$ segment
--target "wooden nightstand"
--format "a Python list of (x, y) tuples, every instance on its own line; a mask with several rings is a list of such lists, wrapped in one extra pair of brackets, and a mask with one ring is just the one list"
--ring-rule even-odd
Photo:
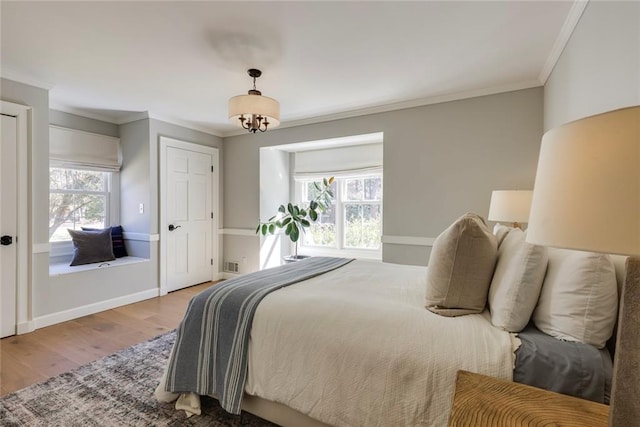
[(608, 425), (609, 406), (520, 384), (501, 380), (486, 376), (464, 371), (458, 371), (453, 403), (448, 426), (453, 427), (490, 426), (549, 426), (602, 427)]

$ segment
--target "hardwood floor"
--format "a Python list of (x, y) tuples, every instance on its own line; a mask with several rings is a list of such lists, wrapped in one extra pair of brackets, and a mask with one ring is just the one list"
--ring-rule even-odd
[(176, 328), (181, 321), (189, 301), (194, 295), (215, 284), (208, 282), (158, 297), (43, 328), (27, 334), (0, 339), (0, 396), (17, 390), (88, 363), (127, 347)]

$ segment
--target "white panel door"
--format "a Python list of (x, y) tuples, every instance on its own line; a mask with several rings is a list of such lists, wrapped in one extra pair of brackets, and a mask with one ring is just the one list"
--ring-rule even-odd
[(213, 271), (212, 242), (213, 223), (212, 200), (212, 155), (173, 147), (167, 147), (166, 158), (166, 220), (167, 234), (167, 255), (166, 260), (167, 290), (172, 291), (211, 280)]
[(5, 337), (16, 334), (16, 296), (17, 284), (16, 280), (17, 264), (17, 185), (17, 121), (15, 117), (1, 115), (2, 139), (0, 145), (0, 235), (2, 239), (0, 247), (0, 336)]

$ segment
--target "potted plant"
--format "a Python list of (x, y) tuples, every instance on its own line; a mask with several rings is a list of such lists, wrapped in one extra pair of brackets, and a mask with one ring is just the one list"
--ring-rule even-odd
[(334, 177), (324, 178), (319, 182), (314, 182), (313, 185), (317, 195), (305, 206), (289, 203), (286, 205), (280, 205), (277, 213), (266, 222), (259, 223), (256, 230), (256, 234), (261, 232), (263, 236), (270, 234), (275, 234), (278, 229), (284, 229), (285, 235), (295, 244), (294, 257), (285, 257), (285, 262), (293, 262), (307, 257), (297, 255), (298, 241), (300, 237), (311, 224), (317, 220), (320, 213), (324, 212), (330, 207), (332, 199), (334, 196), (331, 186), (334, 181)]

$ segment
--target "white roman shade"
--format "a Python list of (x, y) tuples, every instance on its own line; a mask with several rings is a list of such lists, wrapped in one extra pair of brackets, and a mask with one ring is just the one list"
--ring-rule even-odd
[(297, 152), (295, 154), (294, 180), (316, 179), (329, 176), (333, 176), (337, 178), (347, 178), (353, 175), (360, 175), (368, 173), (374, 174), (382, 172), (383, 158), (383, 145), (380, 143), (323, 149)]
[(49, 157), (51, 166), (116, 172), (120, 170), (122, 164), (119, 138), (54, 126), (50, 126)]

